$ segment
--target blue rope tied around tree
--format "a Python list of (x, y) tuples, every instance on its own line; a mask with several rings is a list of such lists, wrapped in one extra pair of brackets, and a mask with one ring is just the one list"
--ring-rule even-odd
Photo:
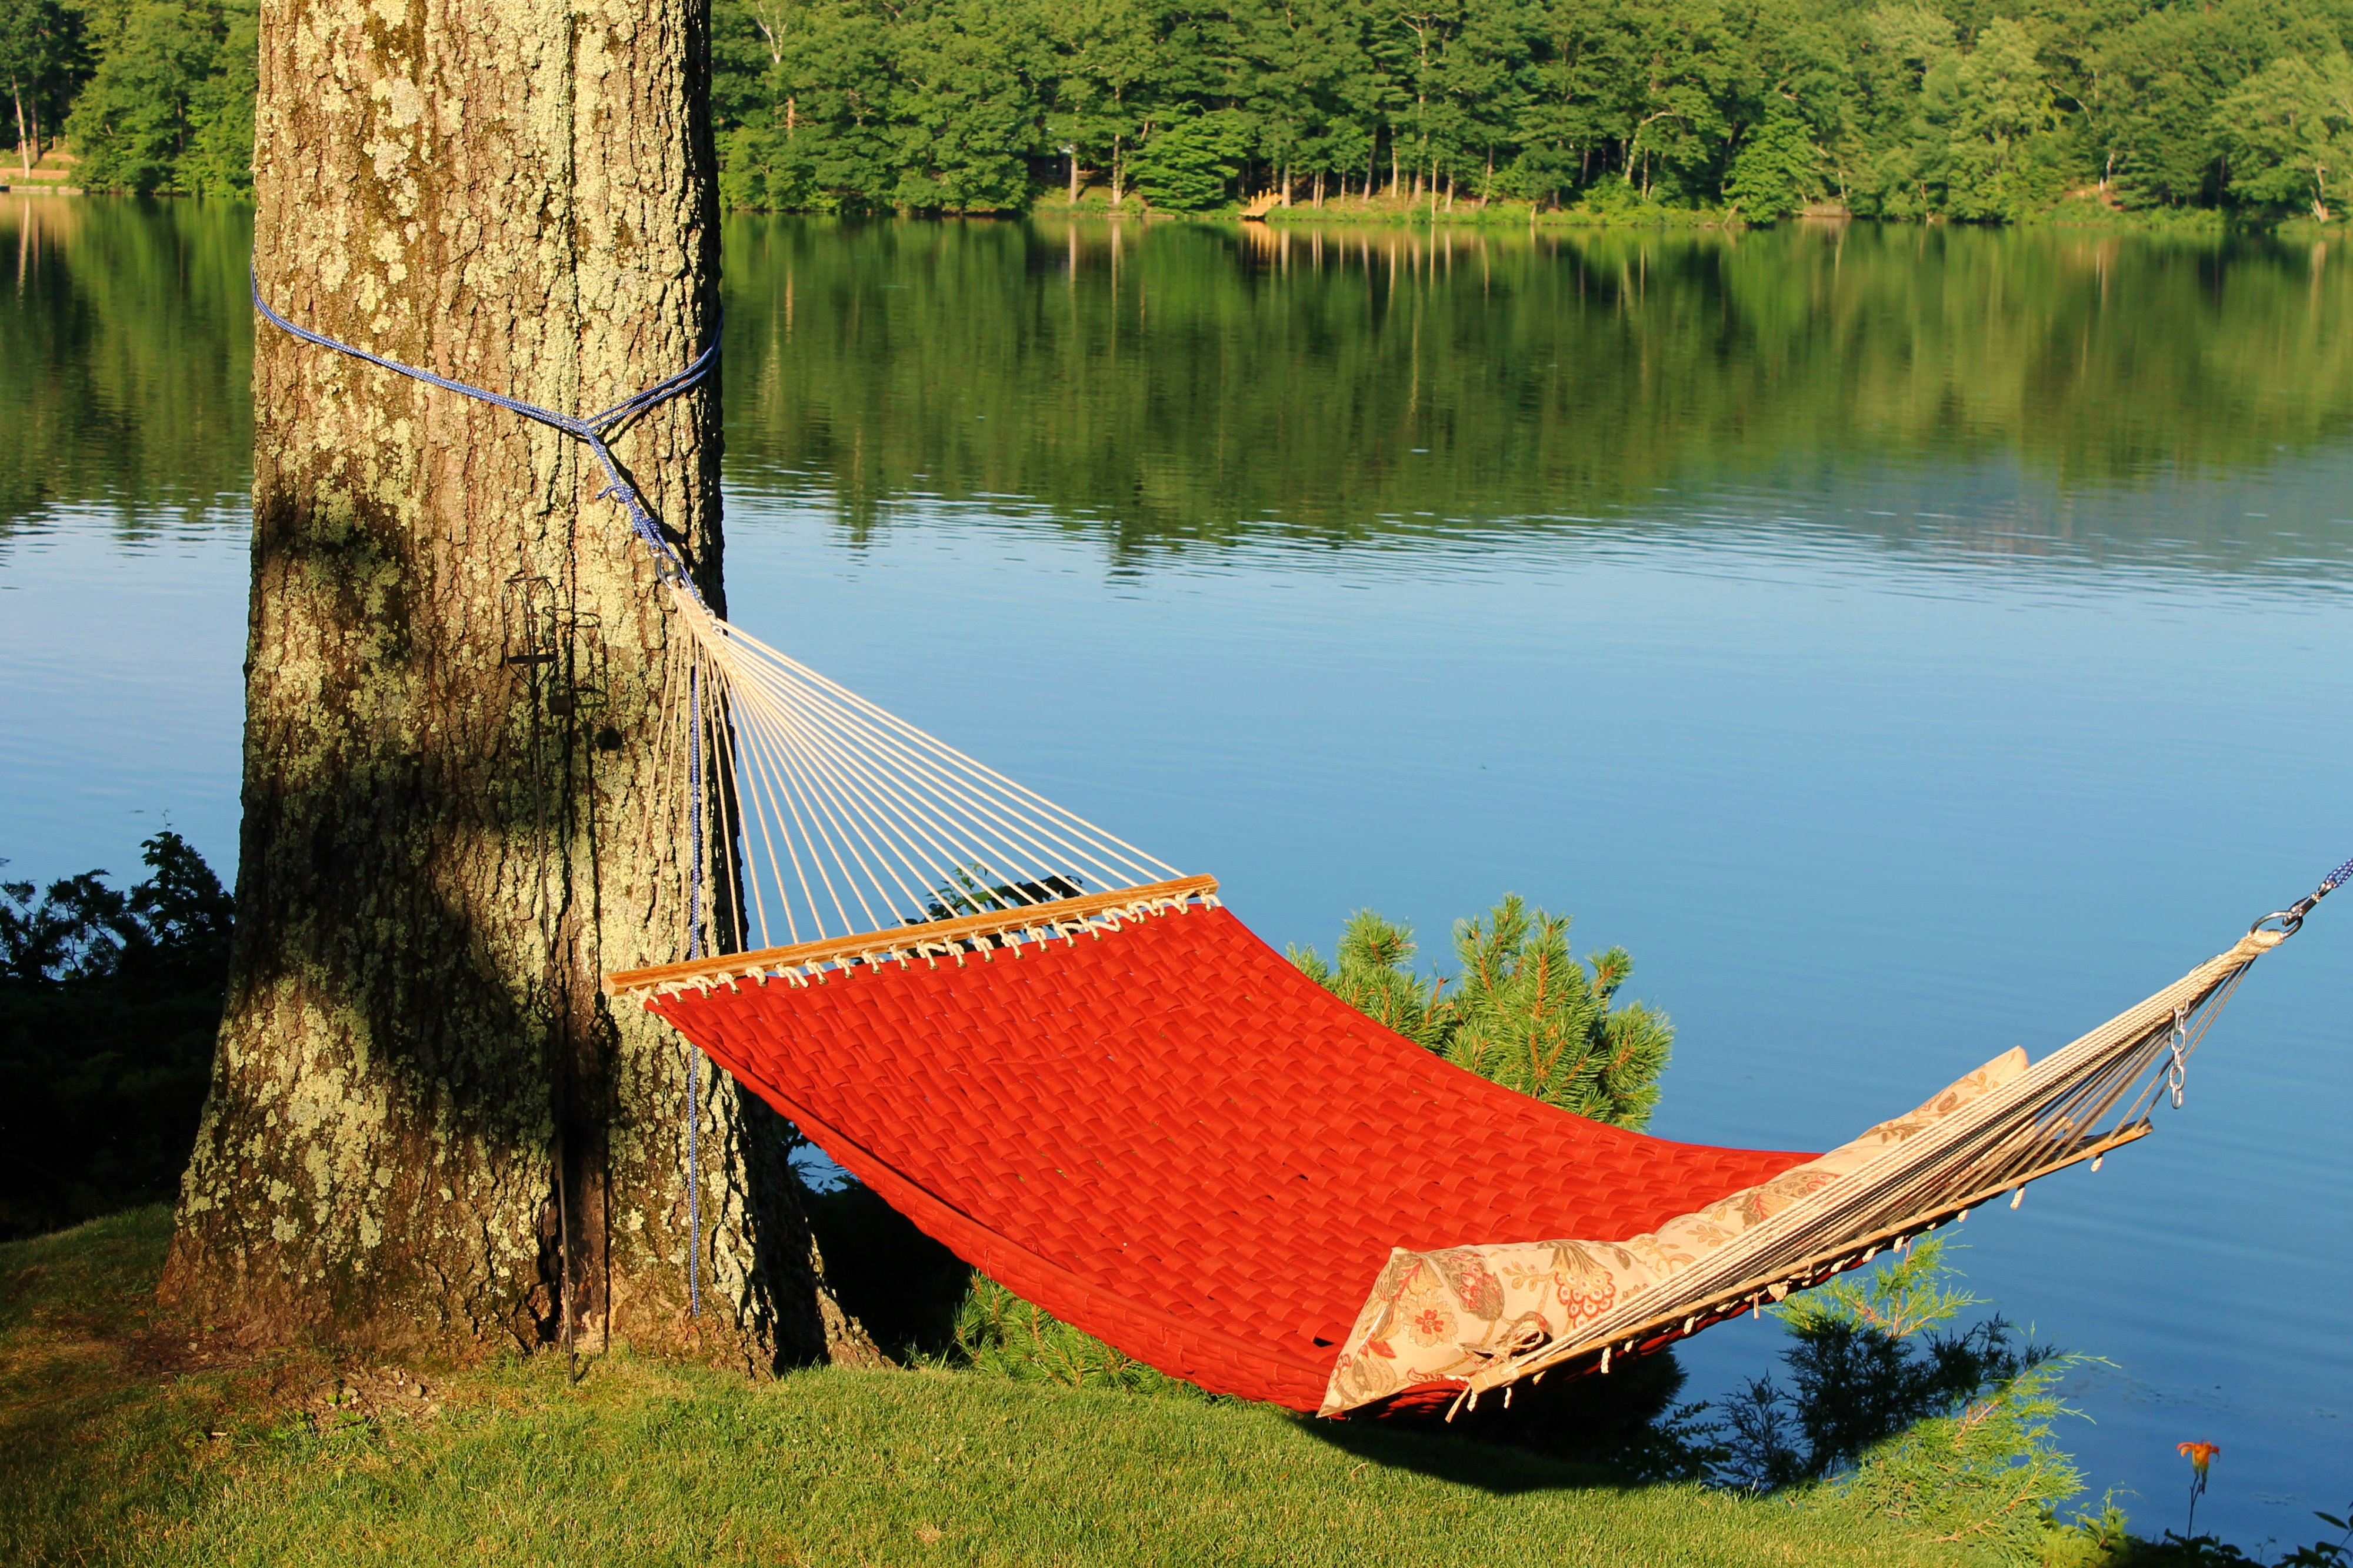
[(651, 553), (662, 578), (702, 602), (680, 556), (615, 458), (606, 439), (607, 434), (641, 414), (692, 388), (707, 376), (720, 352), (721, 339), (715, 329), (710, 344), (689, 366), (595, 415), (573, 416), (389, 359), (300, 326), (274, 310), (262, 297), (257, 275), (249, 269), (252, 300), (258, 311), (274, 325), (301, 341), (452, 393), (496, 406), (572, 436), (590, 447), (608, 480), (596, 498), (618, 500), (628, 515), (630, 527)]
[[(711, 344), (687, 367), (604, 410), (586, 416), (573, 416), (381, 356), (296, 324), (272, 309), (262, 296), (257, 273), (249, 268), (251, 297), (257, 311), (274, 325), (301, 341), (514, 414), (567, 434), (590, 447), (608, 481), (596, 498), (618, 500), (628, 516), (630, 528), (651, 554), (661, 580), (704, 604), (678, 553), (613, 456), (606, 437), (631, 419), (689, 390), (703, 380), (716, 362), (722, 341), (715, 326)], [(690, 752), (691, 860), (688, 940), (690, 959), (702, 957), (701, 902), (703, 882), (702, 820), (700, 668), (691, 675)], [(699, 1053), (687, 1046), (687, 1163), (690, 1228), (689, 1273), (691, 1314), (700, 1317), (698, 1107)]]

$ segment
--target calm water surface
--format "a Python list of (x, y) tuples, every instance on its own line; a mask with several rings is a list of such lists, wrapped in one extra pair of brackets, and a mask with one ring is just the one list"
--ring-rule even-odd
[[(2353, 255), (2309, 248), (1865, 228), (1697, 239), (1111, 228), (737, 220), (727, 230), (730, 600), (749, 628), (1186, 868), (1219, 873), (1236, 909), (1271, 941), (1328, 943), (1351, 909), (1412, 921), (1443, 959), (1449, 923), (1514, 889), (1636, 954), (1634, 990), (1672, 1010), (1680, 1030), (1657, 1131), (1699, 1140), (1827, 1147), (2015, 1043), (2043, 1053), (2205, 958), (2353, 850)], [(0, 679), (9, 876), (125, 867), (164, 813), (221, 865), (234, 855), (247, 447), (246, 215), (233, 208), (37, 201), (0, 210)], [(2353, 1496), (2353, 1275), (2341, 1219), (2353, 1182), (2353, 907), (2329, 909), (2250, 978), (2152, 1142), (1966, 1226), (1968, 1284), (2044, 1336), (2113, 1363), (2077, 1380), (2067, 1444), (2148, 1531), (2179, 1521), (2184, 1438), (2221, 1444), (2205, 1520), (2244, 1541), (2310, 1539), (2310, 1510)], [(1737, 1325), (1684, 1352), (1696, 1395), (1767, 1367), (1778, 1331)]]

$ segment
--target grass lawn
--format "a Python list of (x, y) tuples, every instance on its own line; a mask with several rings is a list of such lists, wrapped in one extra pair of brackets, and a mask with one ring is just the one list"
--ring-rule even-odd
[(0, 1248), (0, 1563), (571, 1565), (1040, 1563), (1582, 1564), (1931, 1564), (1970, 1561), (1957, 1547), (1917, 1541), (1839, 1510), (1739, 1500), (1683, 1487), (1626, 1489), (1573, 1466), (1420, 1433), (1301, 1420), (1264, 1407), (1039, 1386), (972, 1374), (813, 1370), (767, 1383), (610, 1355), (569, 1385), (561, 1357), (509, 1360), (462, 1372), (345, 1365), (302, 1355), (252, 1356), (167, 1332), (148, 1321), (148, 1296), (168, 1237), (169, 1214), (153, 1207)]

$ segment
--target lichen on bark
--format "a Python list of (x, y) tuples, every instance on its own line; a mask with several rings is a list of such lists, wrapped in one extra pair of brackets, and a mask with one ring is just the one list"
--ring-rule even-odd
[[(261, 329), (256, 347), (254, 521), (237, 951), (215, 1071), (162, 1290), (167, 1305), (249, 1333), (459, 1356), (558, 1338), (567, 1305), (579, 1335), (760, 1367), (872, 1351), (826, 1293), (772, 1112), (705, 1067), (699, 1135), (702, 1232), (689, 1235), (684, 1124), (688, 1047), (652, 1019), (600, 998), (599, 973), (681, 957), (686, 853), (655, 790), (670, 633), (649, 560), (631, 540), (586, 451), (558, 433)], [(338, 339), (554, 408), (598, 408), (686, 363), (717, 327), (715, 197), (707, 103), (707, 0), (264, 0), (257, 130), (257, 279), (275, 308)], [(636, 421), (616, 449), (714, 604), (722, 602), (716, 382)], [(688, 1248), (698, 1247), (703, 1311), (688, 1313)]]

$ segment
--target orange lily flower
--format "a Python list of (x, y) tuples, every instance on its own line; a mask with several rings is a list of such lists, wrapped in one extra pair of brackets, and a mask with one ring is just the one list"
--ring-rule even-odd
[(2202, 1480), (2207, 1474), (2211, 1459), (2220, 1453), (2220, 1446), (2212, 1443), (2185, 1441), (2178, 1444), (2178, 1453), (2189, 1457), (2199, 1478)]

